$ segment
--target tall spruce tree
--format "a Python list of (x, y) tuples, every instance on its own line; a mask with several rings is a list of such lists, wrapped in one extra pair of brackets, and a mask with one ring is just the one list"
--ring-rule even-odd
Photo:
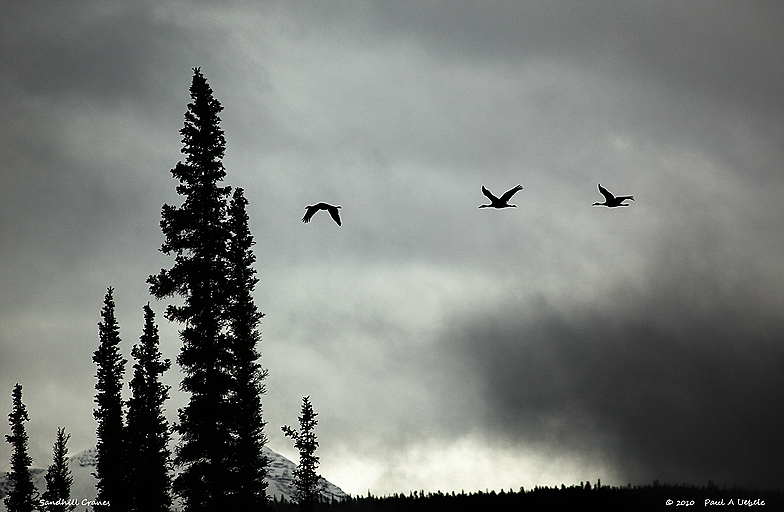
[(11, 471), (8, 475), (8, 481), (10, 485), (10, 490), (3, 500), (8, 512), (31, 512), (35, 509), (38, 496), (29, 471), (32, 461), (28, 451), (28, 437), (24, 424), (29, 418), (26, 408), (22, 401), (22, 386), (17, 383), (12, 392), (12, 411), (9, 415), (9, 421), (11, 429), (11, 435), (6, 435), (6, 441), (12, 445), (11, 466)]
[[(163, 205), (161, 226), (165, 239), (160, 251), (175, 257), (173, 267), (148, 278), (151, 293), (158, 299), (177, 295), (183, 298), (183, 304), (167, 306), (166, 319), (185, 325), (180, 332), (182, 347), (177, 360), (184, 374), (180, 389), (190, 393), (189, 403), (179, 411), (179, 422), (176, 427), (180, 437), (174, 458), (180, 470), (172, 488), (182, 497), (186, 511), (226, 510), (228, 500), (256, 503), (265, 493), (258, 464), (265, 462), (255, 450), (263, 443), (262, 425), (254, 420), (244, 427), (237, 422), (241, 414), (260, 415), (261, 371), (255, 362), (258, 357), (256, 351), (258, 313), (254, 310), (241, 321), (240, 305), (245, 301), (238, 292), (237, 266), (231, 262), (230, 245), (252, 244), (252, 239), (232, 242), (237, 230), (229, 220), (229, 203), (230, 187), (221, 185), (225, 172), (222, 162), (225, 150), (225, 140), (219, 117), (222, 108), (199, 69), (195, 68), (184, 126), (181, 130), (185, 162), (179, 162), (171, 172), (180, 183), (175, 190), (184, 197), (181, 207)], [(245, 404), (252, 404), (251, 412), (237, 410)], [(240, 429), (250, 435), (250, 439), (240, 439)], [(249, 474), (254, 483), (246, 483), (242, 474)], [(239, 349), (248, 343), (255, 347), (250, 351)], [(239, 325), (247, 321), (252, 322), (244, 328)]]
[(229, 243), (229, 271), (226, 285), (229, 293), (227, 320), (232, 361), (231, 422), (229, 426), (233, 436), (232, 454), (235, 459), (229, 463), (234, 472), (235, 492), (230, 498), (230, 508), (237, 510), (259, 510), (267, 504), (266, 488), (267, 460), (261, 451), (267, 441), (264, 431), (265, 422), (262, 417), (261, 395), (265, 392), (264, 380), (267, 374), (258, 361), (260, 357), (257, 346), (260, 341), (259, 324), (263, 315), (258, 310), (251, 295), (258, 280), (253, 267), (255, 257), (251, 249), (255, 243), (248, 227), (247, 201), (241, 188), (237, 188), (233, 194), (228, 213), (228, 224), (231, 237)]
[(169, 387), (161, 383), (160, 376), (172, 366), (170, 360), (163, 358), (159, 348), (159, 339), (158, 328), (154, 320), (154, 314), (148, 302), (144, 307), (144, 325), (139, 344), (134, 345), (131, 354), (135, 360), (133, 377), (130, 382), (131, 397), (128, 403), (126, 434), (126, 441), (129, 447), (127, 458), (127, 473), (129, 493), (129, 510), (135, 512), (168, 512), (172, 503), (170, 492), (171, 480), (168, 443), (170, 438), (169, 426), (164, 414), (164, 404), (169, 396)]
[(299, 418), (300, 431), (295, 430), (289, 426), (281, 427), (285, 435), (293, 439), (300, 454), (299, 464), (294, 471), (294, 482), (296, 490), (296, 497), (301, 511), (308, 512), (313, 510), (315, 503), (319, 501), (323, 485), (317, 471), (319, 459), (315, 454), (318, 444), (314, 429), (318, 422), (315, 418), (317, 416), (312, 407), (309, 396), (305, 396), (302, 401), (301, 414)]
[(47, 512), (69, 512), (75, 509), (76, 505), (70, 502), (70, 493), (73, 482), (73, 477), (68, 466), (68, 461), (67, 456), (68, 452), (67, 443), (71, 435), (65, 433), (65, 428), (58, 428), (55, 442), (53, 448), (53, 462), (49, 467), (45, 476), (46, 485), (46, 489), (41, 498), (47, 503), (42, 508)]
[(126, 452), (123, 440), (124, 433), (122, 392), (124, 371), (127, 360), (122, 357), (119, 348), (120, 340), (118, 323), (115, 316), (115, 304), (113, 300), (113, 288), (108, 287), (101, 313), (102, 320), (99, 324), (99, 345), (93, 356), (93, 361), (97, 367), (97, 376), (94, 417), (97, 421), (97, 453), (96, 476), (97, 500), (110, 505), (96, 505), (94, 509), (110, 511), (125, 510), (127, 503), (126, 472), (125, 462)]

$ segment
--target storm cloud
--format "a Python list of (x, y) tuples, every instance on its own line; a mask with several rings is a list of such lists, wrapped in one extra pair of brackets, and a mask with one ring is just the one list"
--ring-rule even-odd
[(658, 480), (672, 482), (709, 480), (752, 486), (777, 486), (784, 474), (784, 444), (776, 433), (783, 417), (778, 405), (784, 396), (784, 350), (781, 345), (784, 329), (776, 301), (760, 307), (755, 289), (714, 284), (695, 274), (658, 274), (665, 282), (644, 293), (610, 290), (615, 299), (603, 305), (584, 303), (557, 306), (538, 299), (490, 317), (470, 318), (452, 339), (480, 381), (487, 406), (488, 427), (518, 442), (543, 443), (577, 451), (595, 450), (605, 454), (629, 482)]

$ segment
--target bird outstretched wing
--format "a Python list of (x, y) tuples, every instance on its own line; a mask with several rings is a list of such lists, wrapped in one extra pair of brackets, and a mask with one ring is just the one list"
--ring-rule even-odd
[(483, 184), (481, 189), (483, 194), (489, 199), (493, 202), (499, 201), (498, 200), (498, 198), (494, 195), (493, 195)]
[(598, 184), (598, 188), (601, 194), (605, 197), (608, 202), (613, 201), (616, 197), (600, 184)]
[(306, 223), (310, 222), (311, 219), (318, 209), (317, 205), (313, 205), (315, 206), (305, 206), (306, 212), (302, 219), (302, 222)]
[(338, 208), (335, 206), (329, 206), (328, 210), (332, 218), (338, 225), (339, 226), (341, 226), (341, 221)]
[(522, 185), (518, 184), (518, 185), (504, 193), (501, 197), (500, 199), (502, 203), (506, 203), (511, 199), (514, 194), (523, 189)]

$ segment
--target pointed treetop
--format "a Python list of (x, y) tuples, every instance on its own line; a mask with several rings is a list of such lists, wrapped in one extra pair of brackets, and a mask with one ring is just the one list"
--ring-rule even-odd
[(219, 127), (221, 121), (219, 114), (223, 109), (221, 103), (213, 96), (213, 92), (199, 68), (194, 68), (194, 74), (190, 90), (191, 101), (188, 105), (185, 115), (185, 123), (181, 131), (183, 147), (180, 151), (186, 155), (186, 166), (196, 166), (201, 172), (196, 174), (185, 172), (180, 164), (171, 171), (174, 176), (189, 185), (193, 185), (202, 178), (201, 173), (210, 181), (221, 181), (225, 176), (225, 170), (221, 162), (225, 152), (226, 143), (223, 130)]
[(45, 475), (46, 489), (42, 496), (43, 499), (55, 504), (49, 506), (46, 510), (49, 512), (68, 512), (74, 510), (76, 506), (68, 503), (73, 482), (73, 477), (68, 466), (68, 452), (67, 443), (70, 438), (70, 434), (65, 434), (65, 428), (61, 427), (57, 429), (57, 435), (53, 450), (53, 462), (49, 467)]
[(22, 386), (17, 383), (14, 388), (12, 394), (13, 410), (8, 416), (12, 435), (6, 435), (6, 441), (12, 445), (11, 472), (7, 474), (10, 488), (3, 500), (7, 510), (14, 512), (32, 512), (38, 497), (37, 491), (33, 483), (29, 470), (33, 460), (28, 453), (28, 436), (25, 429), (24, 422), (30, 420), (22, 400)]

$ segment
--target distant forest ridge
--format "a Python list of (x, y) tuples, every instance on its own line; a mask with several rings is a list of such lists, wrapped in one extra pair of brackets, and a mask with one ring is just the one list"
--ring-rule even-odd
[[(688, 484), (662, 484), (657, 481), (650, 485), (617, 487), (602, 485), (600, 481), (593, 485), (587, 482), (579, 485), (552, 487), (537, 487), (527, 490), (491, 491), (467, 493), (426, 493), (422, 491), (381, 497), (370, 495), (316, 504), (314, 512), (436, 512), (445, 511), (456, 512), (484, 510), (493, 511), (515, 511), (588, 510), (591, 505), (602, 511), (645, 511), (668, 510), (679, 507), (731, 509), (760, 507), (765, 510), (784, 510), (784, 489), (752, 490), (735, 486), (719, 486), (709, 481), (705, 487)], [(282, 512), (293, 512), (298, 510), (296, 504), (289, 502), (275, 502), (273, 508)]]

